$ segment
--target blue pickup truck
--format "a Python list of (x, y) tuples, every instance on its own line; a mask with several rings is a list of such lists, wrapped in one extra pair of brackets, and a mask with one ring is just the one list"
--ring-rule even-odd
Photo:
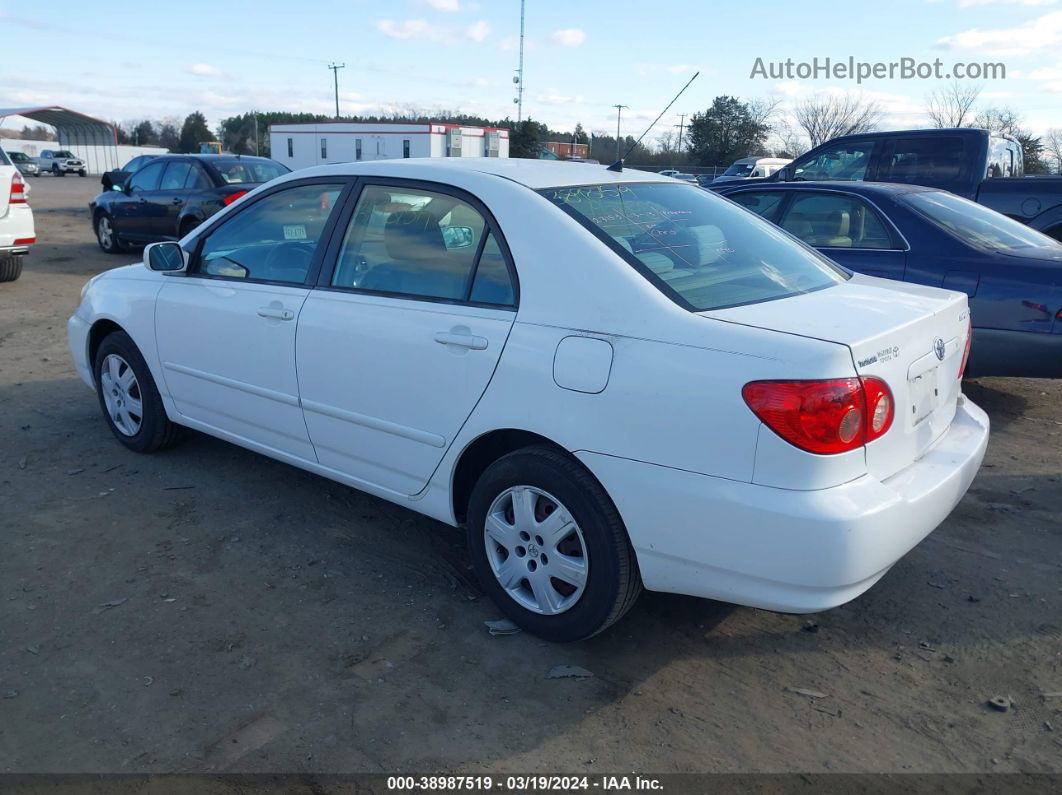
[(1024, 177), (1021, 145), (1012, 137), (995, 135), (984, 129), (960, 128), (877, 132), (848, 135), (821, 144), (769, 177), (759, 180), (744, 180), (745, 186), (757, 182), (842, 181), (865, 181), (914, 184), (946, 190), (1000, 212), (1062, 242), (1062, 177)]

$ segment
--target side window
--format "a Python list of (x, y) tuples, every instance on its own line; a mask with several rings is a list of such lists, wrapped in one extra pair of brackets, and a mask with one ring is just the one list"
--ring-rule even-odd
[(942, 187), (962, 177), (966, 161), (964, 147), (965, 139), (960, 136), (928, 136), (895, 139), (887, 143), (886, 154), (882, 161), (877, 178), (882, 181), (908, 183)]
[(166, 163), (152, 163), (139, 170), (130, 178), (129, 187), (132, 192), (155, 190), (158, 184)]
[(187, 179), (191, 170), (191, 164), (186, 161), (173, 161), (168, 164), (165, 171), (160, 184), (160, 190), (180, 190), (184, 188)]
[(205, 190), (213, 187), (212, 181), (201, 167), (196, 164), (192, 163), (185, 183), (185, 188), (193, 190)]
[(338, 197), (344, 188), (343, 184), (311, 184), (288, 188), (266, 196), (224, 221), (207, 236), (199, 253), (198, 272), (204, 275), (262, 280), (294, 284), (304, 283), (319, 240)]
[[(475, 208), (451, 195), (401, 187), (365, 186), (359, 199), (340, 250), (331, 286), (416, 297), (466, 301), (481, 241), (487, 232), (485, 219)], [(489, 273), (484, 273), (484, 286), (490, 278)]]
[(864, 179), (874, 147), (873, 140), (854, 143), (844, 143), (828, 148), (806, 161), (797, 163), (794, 170), (794, 181), (835, 180), (860, 181)]
[(493, 234), (489, 233), (478, 263), (470, 295), (470, 301), (503, 306), (512, 306), (516, 303), (510, 274), (503, 254)]
[(860, 197), (823, 193), (810, 193), (796, 196), (781, 223), (782, 228), (812, 246), (819, 247), (866, 249), (889, 249), (896, 248), (887, 230), (875, 212)]
[(740, 192), (727, 197), (739, 204), (770, 221), (777, 221), (777, 213), (786, 194), (782, 191), (770, 191), (768, 192)]

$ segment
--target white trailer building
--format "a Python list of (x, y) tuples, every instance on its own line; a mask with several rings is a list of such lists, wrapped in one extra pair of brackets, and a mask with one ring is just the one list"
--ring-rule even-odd
[(271, 158), (294, 170), (315, 165), (370, 160), (428, 157), (509, 157), (509, 130), (500, 128), (473, 127), (437, 122), (415, 123), (366, 122), (362, 123), (336, 122), (270, 125)]

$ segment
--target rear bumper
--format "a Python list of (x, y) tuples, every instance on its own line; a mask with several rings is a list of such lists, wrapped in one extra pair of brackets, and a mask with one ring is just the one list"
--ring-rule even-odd
[(30, 246), (36, 240), (33, 213), (27, 204), (9, 204), (6, 213), (0, 219), (0, 254), (9, 255), (21, 255), (27, 253)]
[(863, 593), (948, 516), (967, 490), (979, 468), (987, 446), (989, 423), (986, 413), (962, 397), (953, 422), (942, 438), (917, 462), (882, 482), (868, 475), (836, 487), (811, 491), (786, 490), (721, 479), (593, 453), (578, 454), (614, 499), (628, 529), (646, 588), (685, 594), (785, 612), (808, 613), (839, 606)]

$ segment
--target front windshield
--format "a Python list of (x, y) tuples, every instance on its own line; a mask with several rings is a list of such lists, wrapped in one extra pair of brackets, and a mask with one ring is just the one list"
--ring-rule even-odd
[(748, 163), (736, 163), (733, 164), (723, 172), (722, 176), (733, 176), (746, 177), (750, 175), (754, 167), (754, 164)]
[(69, 159), (74, 157), (72, 153), (68, 151), (64, 150), (56, 151), (53, 157), (58, 158), (65, 158)]
[(263, 183), (290, 172), (283, 165), (266, 160), (234, 160), (216, 160), (211, 163), (225, 182), (230, 184), (243, 183)]
[(629, 183), (555, 188), (538, 191), (594, 233), (635, 267), (665, 294), (696, 312), (776, 299), (824, 288), (848, 279), (847, 273), (769, 222), (714, 194), (691, 185), (668, 183)]
[(29, 162), (29, 157), (23, 153), (19, 152), (10, 152), (10, 158), (13, 162), (18, 163)]
[(1047, 246), (1059, 246), (1057, 242), (1025, 225), (981, 205), (952, 194), (938, 191), (908, 192), (901, 199), (917, 210), (934, 224), (968, 244), (982, 250), (1016, 251)]

